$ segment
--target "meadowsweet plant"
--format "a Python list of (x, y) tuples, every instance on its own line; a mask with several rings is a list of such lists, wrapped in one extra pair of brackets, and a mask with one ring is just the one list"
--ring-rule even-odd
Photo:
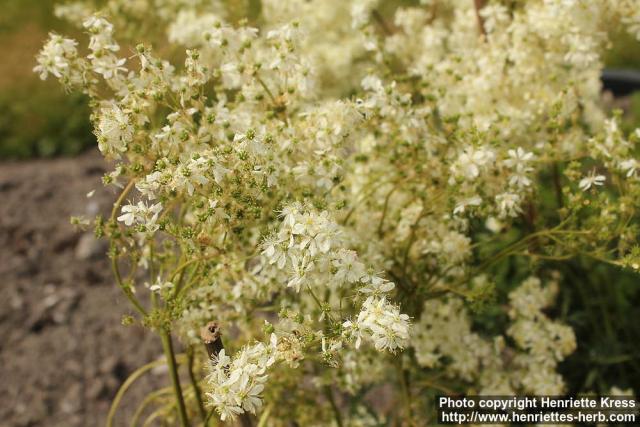
[[(553, 317), (561, 277), (555, 266), (576, 256), (634, 271), (640, 268), (637, 207), (640, 196), (639, 131), (624, 133), (618, 113), (608, 114), (601, 106), (599, 77), (611, 30), (624, 28), (640, 39), (640, 13), (634, 0), (539, 0), (523, 1), (423, 0), (414, 2), (269, 0), (233, 1), (175, 0), (112, 0), (61, 4), (56, 13), (87, 33), (83, 42), (52, 33), (38, 56), (35, 71), (43, 78), (57, 78), (66, 89), (89, 95), (98, 148), (113, 168), (102, 180), (120, 193), (110, 217), (95, 219), (96, 233), (109, 239), (114, 277), (133, 307), (125, 322), (142, 324), (161, 336), (166, 357), (140, 369), (133, 380), (157, 364), (167, 364), (173, 388), (157, 390), (144, 401), (131, 422), (135, 425), (142, 415), (183, 426), (237, 421), (245, 425), (423, 425), (434, 421), (433, 395), (446, 393), (559, 395), (568, 387), (557, 367), (579, 344), (570, 325)], [(223, 348), (208, 355), (198, 331), (212, 321), (219, 325)], [(494, 267), (511, 258), (522, 258), (516, 280), (505, 282)], [(116, 397), (107, 422), (111, 424), (129, 381)]]

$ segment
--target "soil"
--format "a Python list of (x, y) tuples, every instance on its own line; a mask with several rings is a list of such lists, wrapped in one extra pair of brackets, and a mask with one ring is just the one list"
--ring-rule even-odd
[[(0, 426), (103, 426), (111, 402), (120, 385), (137, 368), (161, 356), (161, 347), (153, 335), (135, 326), (124, 327), (121, 323), (121, 316), (132, 313), (127, 302), (113, 281), (106, 254), (106, 243), (94, 240), (91, 231), (81, 232), (71, 225), (69, 219), (73, 215), (93, 216), (97, 212), (108, 213), (116, 194), (105, 190), (100, 181), (107, 167), (97, 152), (89, 152), (76, 158), (7, 163), (0, 163), (0, 342)], [(155, 370), (126, 393), (116, 425), (128, 425), (125, 420), (153, 387), (165, 382), (166, 372)], [(96, 190), (90, 199), (86, 193)]]

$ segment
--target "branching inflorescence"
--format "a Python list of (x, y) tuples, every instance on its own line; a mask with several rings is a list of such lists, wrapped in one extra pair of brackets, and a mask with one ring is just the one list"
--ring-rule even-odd
[[(108, 1), (97, 14), (89, 1), (60, 5), (57, 14), (81, 26), (90, 38), (87, 46), (53, 33), (40, 52), (36, 72), (90, 96), (98, 148), (114, 166), (103, 182), (122, 191), (110, 219), (96, 219), (97, 233), (108, 237), (115, 277), (138, 313), (133, 319), (161, 333), (173, 375), (184, 357), (175, 358), (171, 338), (175, 334), (208, 374), (192, 373), (193, 391), (172, 376), (177, 402), (160, 414), (185, 425), (214, 409), (223, 421), (251, 413), (273, 426), (294, 417), (303, 425), (377, 425), (383, 417), (399, 417), (406, 426), (425, 421), (422, 389), (450, 392), (562, 394), (566, 387), (555, 367), (576, 348), (573, 330), (542, 312), (554, 302), (559, 280), (550, 263), (578, 256), (637, 270), (640, 264), (636, 209), (640, 194), (636, 155), (640, 132), (624, 133), (617, 116), (608, 117), (601, 106), (599, 77), (609, 30), (619, 23), (639, 38), (640, 16), (633, 0), (490, 2), (427, 0), (383, 14), (383, 2), (371, 0), (309, 2), (302, 0), (250, 0), (246, 9), (231, 1), (168, 0)], [(476, 329), (469, 307), (484, 303), (497, 293), (491, 267), (515, 255), (532, 261), (520, 278), (535, 273), (509, 294), (507, 330), (497, 336)], [(388, 414), (370, 412), (363, 395), (380, 383), (396, 386), (404, 403)], [(197, 332), (212, 319), (228, 331), (225, 348), (209, 360)], [(325, 396), (317, 401), (315, 388)]]

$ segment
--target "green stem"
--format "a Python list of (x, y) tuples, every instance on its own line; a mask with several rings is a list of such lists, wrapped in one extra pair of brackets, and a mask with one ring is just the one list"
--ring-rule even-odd
[(328, 319), (332, 321), (333, 323), (333, 319), (331, 313), (326, 311), (325, 308), (313, 291), (311, 287), (307, 284), (307, 288), (314, 301), (319, 308), (321, 312), (322, 313), (326, 313)]
[(146, 427), (151, 426), (151, 424), (154, 420), (162, 415), (163, 411), (167, 410), (165, 409), (167, 408), (160, 408), (148, 416), (144, 423), (142, 427)]
[(188, 364), (187, 362), (189, 376), (192, 384), (200, 415), (203, 420), (203, 422), (207, 419), (207, 415), (202, 397), (202, 394), (193, 370), (194, 359), (193, 348), (190, 346), (187, 352), (187, 356)]
[(399, 359), (396, 365), (397, 367), (397, 372), (400, 382), (403, 399), (404, 409), (406, 418), (409, 422), (408, 425), (413, 426), (412, 402), (409, 384), (407, 374), (403, 366), (402, 358)]
[(211, 409), (207, 415), (204, 421), (204, 427), (208, 427), (209, 423), (209, 422), (212, 418), (215, 413), (215, 409)]
[(121, 386), (115, 396), (108, 413), (107, 417), (106, 426), (111, 427), (113, 426), (113, 420), (120, 402), (123, 396), (130, 386), (139, 378), (148, 371), (156, 367), (163, 365), (166, 362), (163, 360), (156, 360), (158, 361), (151, 362), (139, 368), (130, 375)]
[(126, 297), (142, 316), (146, 316), (146, 311), (142, 305), (133, 294), (131, 288), (123, 282), (120, 271), (118, 265), (117, 256), (118, 255), (114, 254), (111, 259), (111, 265), (114, 275), (119, 286), (123, 291)]
[(122, 192), (118, 198), (114, 203), (110, 217), (110, 221), (113, 222), (115, 221), (117, 213), (125, 198), (128, 194), (133, 188), (135, 184), (135, 180), (131, 180), (125, 187)]
[(258, 82), (263, 88), (269, 97), (273, 104), (275, 104), (278, 102), (277, 101), (269, 88), (263, 80), (256, 74), (256, 76), (255, 77)]
[(263, 412), (259, 420), (257, 427), (266, 427), (266, 424), (270, 416), (271, 411), (272, 409), (272, 405), (270, 405), (266, 407), (266, 408)]
[(376, 22), (378, 24), (385, 35), (386, 36), (390, 36), (394, 33), (392, 29), (381, 14), (380, 13), (380, 12), (374, 9), (371, 13), (372, 16)]
[(180, 425), (183, 427), (188, 427), (190, 426), (187, 415), (186, 408), (178, 374), (177, 365), (173, 348), (170, 332), (164, 329), (161, 329), (160, 336), (161, 336), (163, 348), (169, 369), (177, 405), (178, 413), (180, 421)]
[(339, 408), (335, 400), (331, 387), (327, 384), (324, 388), (324, 392), (326, 397), (329, 402), (334, 413), (334, 416), (338, 427), (343, 427), (344, 425), (342, 420), (342, 416)]
[(563, 200), (562, 187), (561, 182), (561, 178), (558, 163), (554, 162), (552, 166), (552, 175), (555, 193), (557, 208), (560, 209), (564, 206)]
[[(124, 283), (119, 269), (118, 262), (117, 246), (115, 245), (115, 241), (112, 240), (113, 249), (113, 255), (111, 258), (111, 267), (117, 282), (127, 298), (138, 311), (144, 316), (146, 316), (146, 312), (141, 304), (133, 294), (132, 290), (126, 285)], [(117, 213), (121, 206), (125, 198), (134, 187), (135, 183), (135, 180), (131, 180), (123, 190), (119, 197), (114, 203), (110, 217), (110, 224), (117, 224), (116, 219)]]
[(448, 287), (454, 289), (481, 273), (502, 259), (520, 251), (522, 247), (526, 247), (531, 240), (541, 237), (548, 237), (552, 238), (554, 234), (590, 234), (591, 230), (561, 230), (562, 226), (567, 222), (569, 218), (567, 218), (552, 229), (541, 230), (527, 235), (521, 239), (509, 245), (490, 258), (484, 261), (478, 268), (474, 269), (472, 273), (465, 276), (454, 284), (455, 285)]
[(141, 416), (147, 408), (154, 400), (158, 399), (164, 395), (172, 392), (171, 387), (166, 387), (151, 393), (145, 397), (143, 401), (136, 410), (133, 415), (131, 421), (130, 426), (133, 427), (137, 426)]
[(389, 202), (392, 195), (396, 190), (398, 186), (394, 186), (390, 192), (389, 190), (389, 192), (385, 198), (383, 209), (377, 232), (379, 237), (382, 237), (383, 233), (383, 228), (385, 219), (387, 214)]

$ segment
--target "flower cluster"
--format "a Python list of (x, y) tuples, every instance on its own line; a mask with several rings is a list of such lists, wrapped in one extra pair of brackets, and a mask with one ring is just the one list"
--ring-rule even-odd
[(259, 343), (241, 349), (233, 358), (228, 357), (223, 348), (211, 363), (211, 368), (206, 380), (209, 388), (205, 395), (210, 399), (210, 404), (215, 407), (223, 421), (228, 418), (233, 418), (237, 415), (246, 411), (255, 414), (262, 404), (260, 395), (268, 378), (267, 370), (276, 360), (277, 339), (276, 335), (272, 334), (269, 346)]
[[(388, 419), (407, 417), (406, 425), (419, 425), (430, 405), (412, 404), (444, 373), (454, 392), (558, 394), (566, 387), (556, 368), (577, 347), (572, 329), (546, 315), (559, 284), (553, 272), (560, 262), (577, 257), (638, 271), (639, 262), (637, 201), (640, 197), (640, 130), (630, 131), (603, 108), (599, 78), (611, 31), (619, 27), (639, 36), (639, 16), (633, 0), (504, 1), (432, 0), (418, 2), (267, 0), (242, 2), (222, 0), (75, 1), (58, 7), (57, 13), (86, 33), (86, 45), (52, 33), (37, 57), (35, 72), (89, 96), (98, 148), (114, 167), (104, 177), (105, 184), (121, 191), (110, 217), (96, 219), (97, 234), (108, 237), (115, 276), (137, 313), (136, 321), (163, 334), (173, 332), (208, 370), (205, 400), (225, 419), (257, 413), (263, 405), (267, 424), (284, 425), (294, 418), (299, 425), (364, 425), (375, 417), (363, 396), (376, 384), (401, 385), (408, 404), (394, 406)], [(212, 319), (226, 328), (225, 349), (210, 363), (199, 343), (198, 330)], [(184, 420), (203, 410), (200, 399), (178, 394), (178, 402), (163, 417)], [(149, 284), (149, 301), (133, 291), (137, 281)], [(490, 315), (475, 317), (475, 308), (492, 303)], [(353, 404), (342, 406), (336, 394), (349, 394)], [(535, 274), (512, 291), (514, 280)], [(321, 386), (324, 398), (308, 399)], [(286, 398), (292, 409), (276, 404)], [(552, 277), (546, 287), (538, 277)]]
[(412, 341), (418, 363), (429, 368), (442, 367), (449, 376), (474, 383), (481, 394), (504, 394), (562, 395), (566, 388), (561, 376), (555, 370), (558, 364), (576, 349), (576, 341), (573, 331), (569, 326), (550, 320), (542, 311), (554, 302), (558, 287), (554, 280), (542, 287), (541, 280), (536, 277), (530, 277), (509, 294), (510, 305), (509, 312), (512, 323), (505, 333), (516, 343), (515, 347), (507, 346), (505, 336), (486, 338), (473, 331), (470, 315), (460, 298), (452, 298), (446, 301), (434, 300), (425, 303), (423, 315), (415, 327)]
[(70, 79), (71, 66), (69, 64), (77, 58), (77, 43), (75, 40), (64, 38), (61, 35), (51, 34), (50, 38), (41, 51), (37, 59), (38, 64), (33, 70), (39, 74), (41, 79), (46, 79), (50, 73), (60, 79)]
[(403, 348), (409, 337), (408, 331), (409, 329), (408, 321), (409, 317), (405, 314), (401, 314), (398, 308), (389, 303), (384, 297), (380, 298), (370, 297), (364, 302), (362, 309), (354, 321), (346, 321), (343, 326), (349, 335), (357, 336), (355, 345), (358, 349), (363, 336), (369, 338), (374, 344), (376, 349), (394, 351), (399, 348)]
[(336, 289), (347, 293), (351, 292), (357, 301), (359, 294), (367, 296), (354, 320), (343, 321), (344, 337), (355, 340), (355, 348), (359, 347), (363, 338), (373, 343), (376, 349), (394, 352), (404, 347), (409, 337), (409, 317), (388, 301), (385, 295), (394, 290), (395, 284), (369, 272), (355, 251), (343, 248), (347, 245), (347, 240), (336, 223), (329, 218), (326, 211), (319, 214), (312, 211), (304, 211), (300, 205), (294, 204), (285, 207), (282, 211), (282, 224), (277, 233), (267, 238), (263, 244), (262, 254), (269, 265), (274, 265), (280, 270), (288, 270), (286, 282), (288, 287), (292, 287), (298, 292), (305, 286), (318, 305), (324, 316), (331, 317), (334, 310), (329, 301), (321, 305), (314, 293), (314, 289)]

